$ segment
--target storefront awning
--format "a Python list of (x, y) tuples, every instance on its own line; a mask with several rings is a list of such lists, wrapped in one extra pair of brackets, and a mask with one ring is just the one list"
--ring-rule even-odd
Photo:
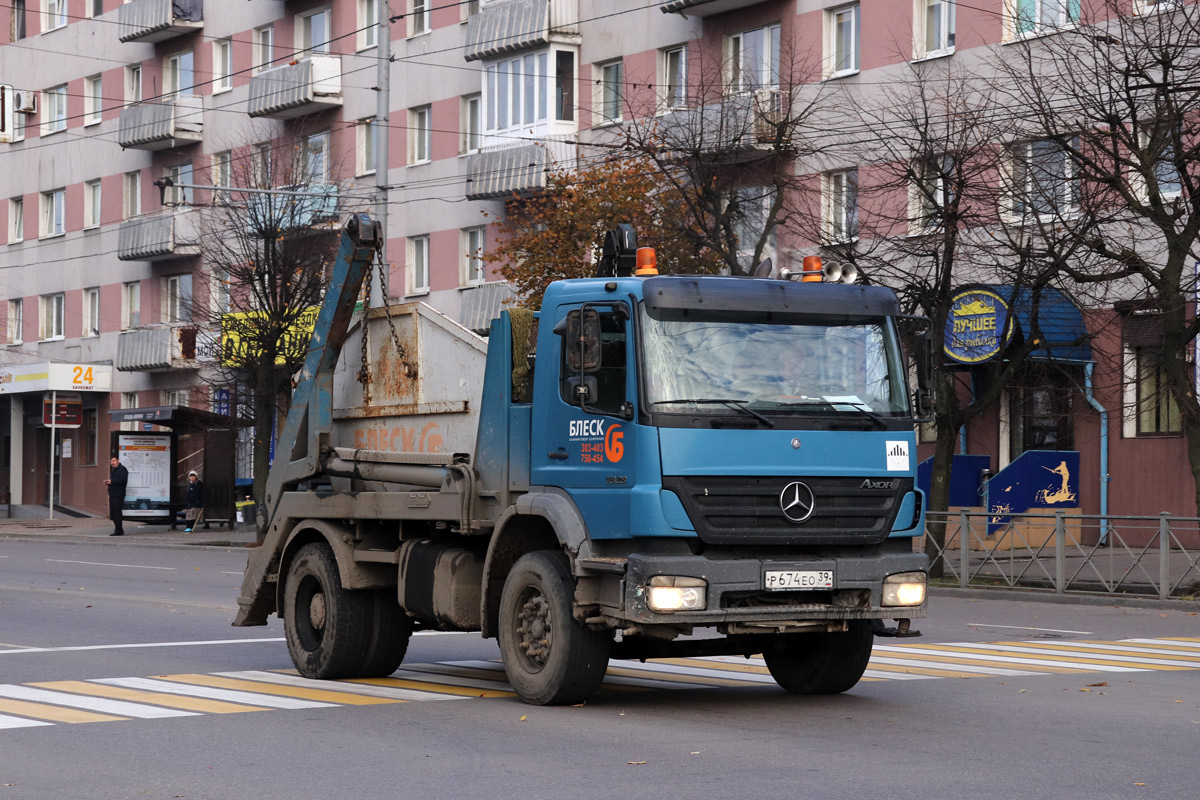
[[(1057, 289), (1047, 287), (1038, 292), (1037, 315), (1040, 340), (1028, 357), (1033, 360), (1080, 363), (1092, 362), (1093, 356), (1090, 347), (1090, 337), (1080, 311), (1068, 297)], [(1026, 339), (1034, 335), (1033, 314), (1033, 294), (1027, 287), (1016, 291), (1014, 286), (992, 286), (993, 290), (1008, 302), (1019, 331)]]
[(227, 428), (245, 423), (225, 415), (184, 406), (173, 405), (168, 406), (121, 409), (114, 409), (109, 411), (111, 423), (142, 422), (170, 428), (180, 431), (196, 431), (221, 428)]

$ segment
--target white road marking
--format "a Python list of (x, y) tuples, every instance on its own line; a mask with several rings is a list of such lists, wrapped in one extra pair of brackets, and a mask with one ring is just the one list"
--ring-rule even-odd
[(413, 701), (427, 701), (469, 699), (465, 696), (447, 695), (430, 692), (373, 685), (310, 679), (295, 675), (251, 670), (212, 673), (218, 676), (288, 686), (316, 689), (330, 690), (375, 697)]
[[(716, 684), (709, 684), (660, 680), (650, 677), (638, 677), (618, 675), (605, 675), (604, 684), (614, 684), (647, 688), (666, 689), (707, 689), (716, 688)], [(424, 668), (442, 668), (438, 671), (442, 676), (447, 674), (446, 667), (459, 668), (463, 679), (470, 679), (470, 675), (462, 675), (461, 670), (503, 671), (503, 663), (498, 661), (459, 661), (455, 662), (439, 662), (434, 665), (411, 665), (414, 671)], [(639, 664), (635, 666), (621, 662), (610, 665), (616, 667), (632, 670), (646, 666)], [(499, 686), (508, 691), (514, 691), (506, 681)]]
[(983, 628), (997, 628), (1019, 630), (1060, 633), (1084, 635), (1095, 635), (1091, 632), (1069, 630), (1040, 628), (1036, 627), (1016, 626), (994, 624), (976, 623), (968, 623), (968, 627)]
[(39, 653), (123, 649), (215, 645), (272, 642), (282, 642), (287, 641), (282, 637), (275, 638), (243, 639), (192, 641), (164, 642), (60, 647), (36, 648), (26, 648), (11, 650), (0, 650), (0, 655), (19, 653)]
[(922, 668), (928, 668), (955, 672), (976, 673), (987, 675), (1010, 676), (1022, 676), (1043, 675), (1047, 674), (1042, 672), (970, 665), (964, 665), (952, 663), (899, 658), (872, 655), (869, 663)]
[(117, 567), (149, 569), (172, 571), (177, 571), (177, 568), (139, 565), (109, 563), (103, 562), (95, 562), (55, 559), (44, 559), (48, 562), (78, 564)]
[[(1014, 656), (991, 655), (960, 650), (947, 650), (907, 646), (901, 647), (876, 645), (874, 649), (899, 655), (908, 654), (931, 655), (958, 658), (975, 661), (996, 662), (1013, 665), (1036, 665), (1062, 667), (1078, 670), (1082, 672), (1096, 671), (1101, 672), (1123, 672), (1146, 671), (1146, 668), (1136, 668), (1034, 658), (1018, 658)], [(945, 643), (944, 646), (950, 647), (995, 650), (994, 646), (985, 644), (961, 643)], [(1018, 652), (1031, 652), (1019, 648)], [(1069, 654), (1059, 653), (1061, 657)]]
[(304, 700), (293, 698), (249, 692), (145, 678), (115, 678), (95, 680), (91, 682), (135, 689), (211, 699), (251, 705), (283, 709), (304, 709), (336, 707), (338, 704)]
[(0, 685), (0, 696), (23, 700), (77, 708), (121, 716), (148, 719), (199, 715), (195, 712), (164, 708), (131, 702), (82, 695), (77, 695), (18, 685)]
[[(915, 674), (896, 673), (885, 671), (873, 670), (868, 668), (864, 671), (863, 676), (872, 678), (890, 680), (916, 680), (939, 679), (939, 676), (935, 676)], [(771, 683), (775, 683), (772, 679)]]
[(54, 723), (26, 719), (4, 715), (0, 715), (0, 729), (20, 728), (51, 725)]
[(1133, 639), (1123, 640), (1132, 643), (1140, 643), (1160, 645), (1167, 645), (1200, 650), (1200, 641), (1185, 641), (1167, 638), (1159, 639), (1152, 639), (1137, 638)]

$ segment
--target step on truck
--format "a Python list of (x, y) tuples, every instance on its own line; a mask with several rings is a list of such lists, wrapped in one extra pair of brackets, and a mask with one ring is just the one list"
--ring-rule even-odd
[(929, 410), (930, 349), (926, 329), (903, 315), (890, 289), (831, 282), (656, 274), (646, 265), (632, 270), (636, 236), (625, 226), (609, 235), (597, 278), (558, 281), (547, 288), (540, 310), (502, 309), (485, 340), (420, 302), (355, 311), (380, 240), (377, 223), (360, 214), (348, 222), (259, 508), (259, 547), (250, 551), (235, 625), (262, 625), (273, 612), (284, 618), (288, 653), (301, 675), (322, 679), (387, 676), (399, 668), (414, 630), (475, 631), (498, 641), (508, 681), (523, 700), (536, 704), (580, 703), (597, 691), (610, 660), (760, 654), (780, 687), (797, 694), (842, 692), (854, 686), (866, 670), (874, 635), (909, 631), (910, 620), (925, 616), (927, 559), (912, 546), (924, 526), (922, 494), (916, 486), (914, 423)]

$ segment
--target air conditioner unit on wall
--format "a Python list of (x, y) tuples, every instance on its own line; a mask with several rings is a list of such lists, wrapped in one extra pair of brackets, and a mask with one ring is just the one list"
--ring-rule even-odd
[(14, 111), (21, 113), (32, 114), (37, 112), (37, 92), (26, 90), (12, 92), (13, 99)]

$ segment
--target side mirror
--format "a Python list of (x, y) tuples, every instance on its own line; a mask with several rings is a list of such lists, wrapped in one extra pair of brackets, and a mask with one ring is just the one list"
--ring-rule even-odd
[(922, 330), (915, 335), (914, 350), (917, 384), (918, 388), (914, 394), (914, 410), (918, 422), (925, 423), (932, 421), (934, 415), (933, 372), (933, 355), (928, 330)]

